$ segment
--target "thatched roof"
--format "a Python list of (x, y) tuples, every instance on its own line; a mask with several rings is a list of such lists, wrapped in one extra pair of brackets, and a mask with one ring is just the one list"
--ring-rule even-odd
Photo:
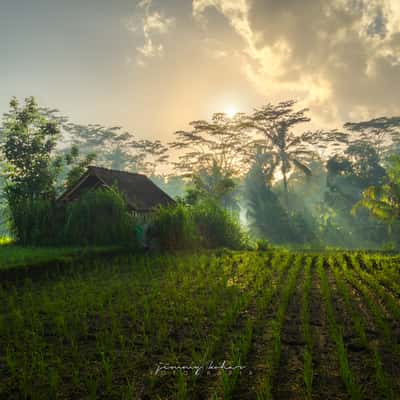
[(164, 206), (174, 204), (174, 200), (144, 175), (140, 174), (114, 170), (93, 166), (89, 166), (86, 172), (72, 188), (64, 193), (59, 199), (59, 201), (66, 202), (70, 201), (80, 196), (85, 190), (100, 187), (111, 187), (116, 186), (121, 193), (125, 195), (129, 207), (136, 211), (143, 212), (150, 211), (159, 206)]

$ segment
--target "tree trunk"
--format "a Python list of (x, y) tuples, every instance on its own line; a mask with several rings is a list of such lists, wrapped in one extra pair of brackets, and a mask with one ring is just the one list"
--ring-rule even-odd
[(283, 170), (282, 172), (283, 176), (284, 194), (284, 198), (285, 204), (287, 211), (289, 211), (289, 202), (288, 189), (288, 185), (287, 180), (286, 171)]

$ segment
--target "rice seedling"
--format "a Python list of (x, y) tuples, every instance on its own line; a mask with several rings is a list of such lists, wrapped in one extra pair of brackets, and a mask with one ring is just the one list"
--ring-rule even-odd
[(329, 265), (334, 274), (337, 285), (346, 305), (346, 309), (349, 313), (353, 322), (353, 328), (356, 335), (364, 347), (364, 348), (368, 349), (371, 357), (371, 366), (375, 372), (375, 380), (380, 392), (385, 399), (393, 399), (393, 389), (390, 381), (382, 366), (382, 362), (377, 345), (369, 342), (366, 333), (366, 328), (364, 320), (358, 309), (355, 308), (352, 302), (348, 286), (345, 283), (341, 275), (339, 270), (335, 265), (334, 261), (331, 257), (329, 260)]
[(310, 324), (310, 297), (312, 278), (311, 270), (312, 260), (310, 257), (305, 260), (304, 275), (303, 292), (301, 308), (302, 332), (305, 343), (304, 358), (304, 370), (305, 396), (308, 400), (312, 398), (313, 370), (313, 361), (312, 357), (313, 347), (313, 343)]
[(323, 265), (323, 259), (320, 257), (317, 258), (317, 269), (321, 282), (322, 295), (325, 305), (326, 313), (328, 321), (330, 335), (336, 346), (337, 355), (339, 363), (339, 368), (341, 377), (351, 398), (355, 400), (360, 399), (362, 395), (361, 389), (357, 383), (349, 364), (347, 353), (343, 338), (343, 330), (341, 326), (337, 324), (337, 323), (332, 303), (330, 288)]
[[(310, 398), (316, 389), (313, 367), (314, 351), (310, 329), (310, 308), (313, 300), (310, 296), (312, 256), (296, 255), (282, 249), (262, 252), (226, 251), (150, 255), (123, 255), (109, 260), (100, 258), (76, 261), (66, 272), (56, 274), (51, 278), (29, 279), (0, 287), (0, 398), (35, 398), (201, 398), (205, 392), (207, 398), (233, 398), (246, 379), (243, 372), (250, 369), (258, 339), (267, 328), (269, 348), (264, 354), (268, 370), (257, 383), (257, 396), (271, 399), (277, 372), (283, 365), (281, 338), (289, 304), (297, 285), (301, 284), (300, 327), (305, 343), (302, 376), (305, 397)], [(359, 293), (389, 349), (395, 349), (395, 339), (385, 315), (388, 311), (395, 318), (394, 312), (383, 292), (387, 288), (376, 269), (389, 272), (393, 278), (398, 271), (395, 257), (376, 258), (372, 255), (368, 267), (351, 265), (358, 259), (344, 259), (342, 254), (335, 254), (329, 261), (341, 294), (350, 285)], [(243, 371), (234, 370), (208, 376), (164, 371), (158, 375), (154, 373), (159, 362), (171, 365), (206, 365), (210, 360), (224, 360), (230, 365), (247, 366)], [(353, 397), (357, 399), (356, 380), (346, 363), (346, 349), (332, 306), (327, 306), (330, 334), (334, 337), (343, 380)], [(368, 342), (377, 388), (386, 385), (387, 373), (378, 348)], [(352, 294), (347, 290), (342, 295), (353, 322), (352, 328), (359, 339), (365, 341), (365, 324), (352, 307)], [(331, 301), (328, 281), (322, 285), (324, 302)], [(300, 284), (298, 276), (304, 267), (304, 281)], [(321, 257), (317, 257), (317, 266), (323, 267)], [(388, 294), (394, 296), (393, 284)], [(272, 317), (266, 316), (272, 310), (276, 310)], [(365, 276), (360, 279), (360, 269)]]
[(281, 354), (281, 332), (285, 317), (286, 310), (290, 299), (294, 291), (298, 274), (302, 266), (302, 257), (298, 255), (296, 258), (294, 265), (288, 272), (286, 281), (281, 289), (281, 295), (279, 300), (277, 312), (275, 318), (271, 323), (272, 329), (272, 350), (269, 355), (267, 362), (269, 366), (266, 374), (263, 378), (257, 390), (257, 399), (264, 400), (273, 398), (272, 395), (273, 382), (276, 371), (279, 366)]

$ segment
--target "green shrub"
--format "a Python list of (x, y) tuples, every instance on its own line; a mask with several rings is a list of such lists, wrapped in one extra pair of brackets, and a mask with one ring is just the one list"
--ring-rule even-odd
[(136, 235), (136, 230), (137, 220), (128, 212), (125, 199), (117, 190), (111, 189), (99, 189), (95, 190), (90, 190), (85, 193), (78, 199), (68, 204), (66, 210), (66, 221), (63, 237), (65, 244), (74, 245), (121, 245), (138, 246), (138, 241)]
[(9, 201), (11, 230), (17, 242), (23, 245), (45, 245), (56, 244), (60, 241), (64, 219), (64, 214), (62, 209), (56, 207), (55, 201), (41, 198), (22, 197), (17, 199), (13, 199)]
[(244, 247), (246, 240), (245, 235), (241, 228), (239, 222), (235, 219), (233, 215), (213, 201), (209, 200), (206, 200), (199, 202), (190, 209), (198, 232), (200, 237), (202, 246), (209, 249), (222, 247), (226, 247), (232, 249), (240, 249)]
[(270, 244), (267, 239), (258, 239), (256, 242), (255, 247), (257, 251), (266, 251), (271, 249)]
[(232, 249), (239, 249), (244, 247), (246, 243), (246, 238), (239, 224), (230, 213), (213, 201), (209, 200), (204, 200), (192, 206), (180, 203), (174, 206), (164, 207), (159, 208), (154, 217), (149, 232), (150, 237), (156, 242), (158, 247), (163, 250), (175, 250), (199, 248), (215, 249), (224, 247)]
[(177, 204), (177, 205), (159, 208), (153, 217), (151, 225), (149, 229), (148, 235), (154, 246), (162, 250), (178, 250), (195, 248), (198, 241), (198, 236), (192, 215), (189, 209), (189, 207), (182, 204)]

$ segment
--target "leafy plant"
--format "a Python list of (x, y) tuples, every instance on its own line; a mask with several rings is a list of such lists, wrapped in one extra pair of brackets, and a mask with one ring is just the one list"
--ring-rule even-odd
[(126, 202), (122, 195), (115, 189), (99, 189), (97, 190), (90, 190), (80, 196), (80, 198), (68, 204), (66, 210), (66, 221), (64, 233), (63, 233), (65, 242), (69, 244), (104, 245), (108, 245), (117, 244), (121, 245), (138, 246), (136, 235), (137, 220), (128, 212)]

